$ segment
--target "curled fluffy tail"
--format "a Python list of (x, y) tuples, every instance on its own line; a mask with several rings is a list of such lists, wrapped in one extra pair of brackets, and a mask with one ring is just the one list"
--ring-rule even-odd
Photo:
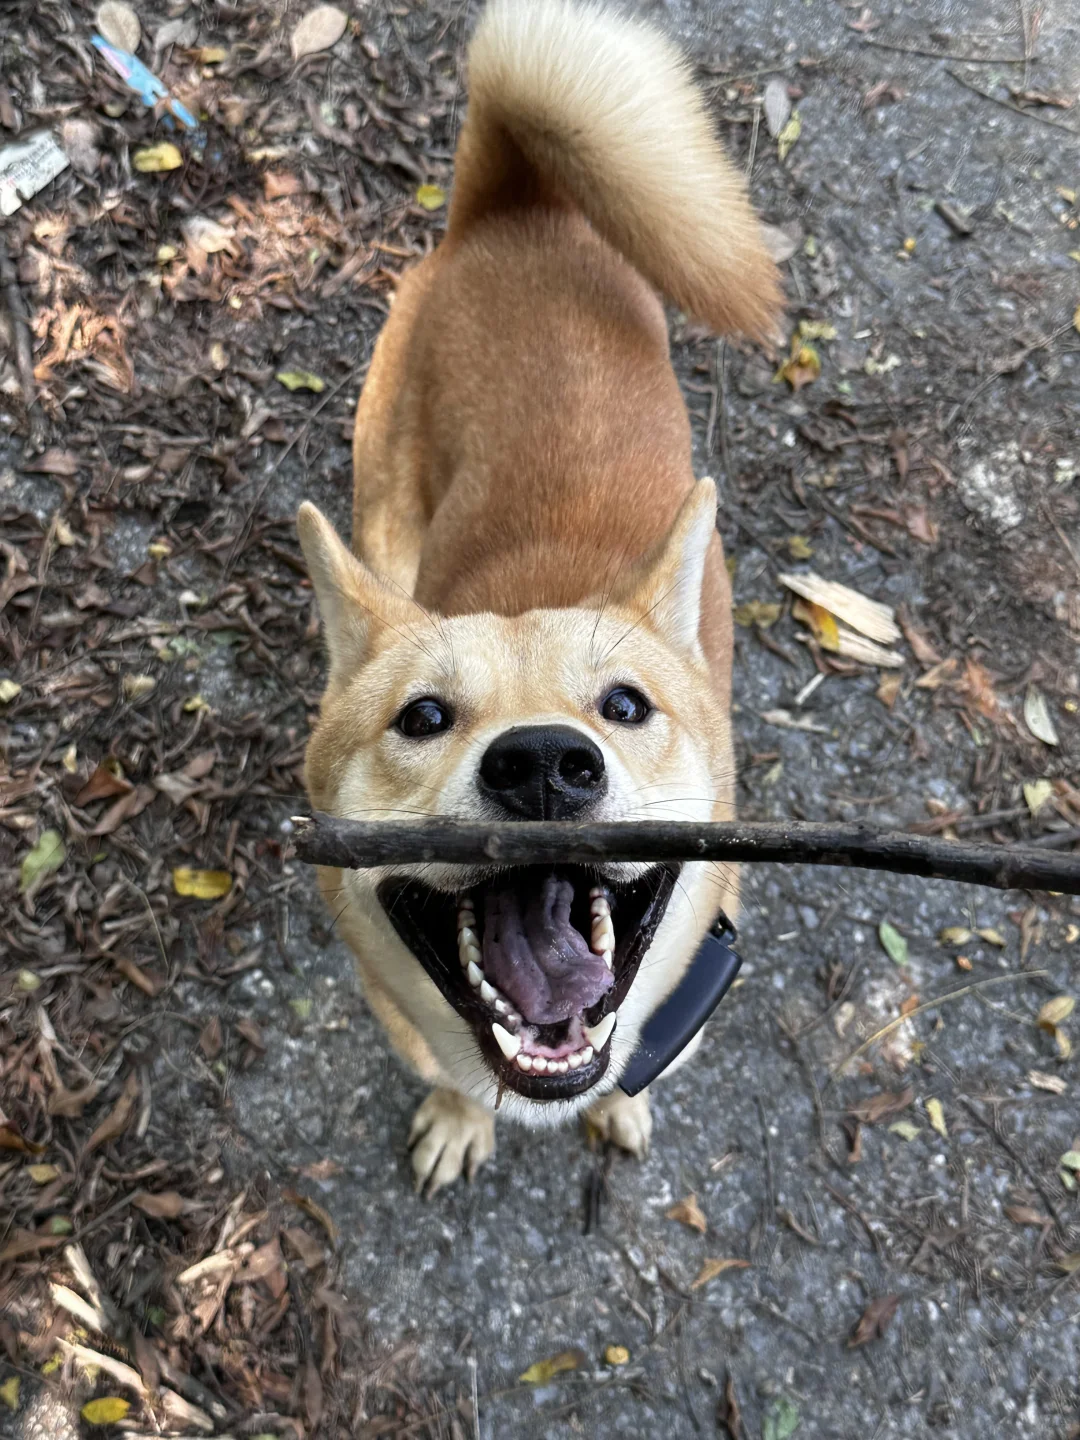
[(578, 0), (490, 0), (469, 50), (469, 110), (458, 151), (449, 236), (460, 235), (487, 213), (525, 204), (571, 204), (661, 292), (720, 332), (740, 332), (763, 339), (772, 332), (782, 304), (777, 271), (765, 248), (743, 177), (725, 155), (682, 55), (656, 30)]

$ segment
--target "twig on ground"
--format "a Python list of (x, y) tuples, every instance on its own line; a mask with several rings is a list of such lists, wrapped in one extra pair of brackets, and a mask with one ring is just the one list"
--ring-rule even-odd
[(863, 868), (984, 885), (996, 889), (1024, 888), (1080, 895), (1080, 856), (1062, 855), (1029, 846), (996, 846), (874, 829), (862, 823), (760, 822), (610, 822), (587, 824), (560, 822), (504, 822), (487, 824), (434, 819), (426, 823), (345, 820), (319, 813), (293, 817), (295, 854), (307, 863), (346, 869), (374, 868), (391, 864), (442, 863), (471, 865), (561, 863), (592, 864), (602, 861), (670, 862), (674, 861), (806, 863), (832, 867)]
[(994, 55), (990, 56), (978, 56), (946, 51), (937, 51), (898, 43), (864, 35), (861, 42), (875, 48), (943, 60), (972, 64), (1026, 65), (1035, 57)]
[(36, 447), (41, 443), (43, 436), (43, 424), (37, 402), (37, 388), (35, 382), (29, 322), (16, 268), (11, 259), (5, 240), (0, 235), (0, 286), (12, 326), (16, 364), (23, 401), (28, 417), (31, 444)]
[(1008, 100), (997, 97), (975, 85), (947, 66), (945, 72), (964, 88), (986, 100), (1019, 115), (1048, 127), (1062, 131), (1075, 137), (1080, 135), (1080, 130), (1053, 120)]
[(964, 1108), (969, 1114), (991, 1137), (994, 1141), (1023, 1173), (1039, 1195), (1060, 1229), (1062, 1225), (1060, 1213), (1039, 1177), (1010, 1143), (967, 1097), (962, 1095), (957, 1097)]

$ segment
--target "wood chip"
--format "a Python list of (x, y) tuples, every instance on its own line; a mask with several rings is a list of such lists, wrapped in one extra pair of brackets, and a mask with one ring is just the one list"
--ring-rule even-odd
[(777, 577), (786, 587), (810, 602), (820, 605), (860, 634), (883, 644), (893, 644), (902, 637), (892, 607), (870, 599), (840, 583), (824, 579), (813, 572), (808, 571), (799, 574), (782, 573)]

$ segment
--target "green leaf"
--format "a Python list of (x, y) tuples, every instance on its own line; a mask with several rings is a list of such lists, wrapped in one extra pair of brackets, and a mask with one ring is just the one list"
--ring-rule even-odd
[(1069, 1150), (1062, 1155), (1059, 1164), (1065, 1168), (1080, 1173), (1080, 1150)]
[(24, 894), (38, 878), (61, 868), (66, 858), (66, 851), (62, 837), (58, 831), (48, 828), (42, 834), (36, 845), (23, 859), (20, 869), (20, 891)]
[(787, 1396), (780, 1396), (773, 1400), (765, 1416), (762, 1434), (764, 1440), (790, 1440), (799, 1427), (800, 1415), (797, 1407)]
[(890, 922), (882, 921), (878, 928), (878, 935), (883, 948), (892, 960), (899, 965), (906, 965), (909, 961), (909, 951), (908, 942)]
[(310, 371), (294, 370), (278, 372), (275, 378), (289, 390), (307, 389), (319, 393), (325, 389), (325, 380)]

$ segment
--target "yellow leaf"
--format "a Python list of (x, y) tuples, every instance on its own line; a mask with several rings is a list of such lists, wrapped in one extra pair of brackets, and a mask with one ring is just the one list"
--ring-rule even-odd
[(435, 211), (443, 207), (446, 201), (446, 194), (442, 187), (434, 184), (424, 184), (417, 189), (415, 198), (422, 208), (429, 211)]
[(125, 674), (122, 680), (122, 691), (124, 699), (134, 704), (147, 697), (155, 688), (157, 683), (154, 677), (144, 674)]
[(1053, 785), (1050, 780), (1045, 778), (1032, 782), (1023, 783), (1023, 794), (1030, 813), (1034, 816), (1051, 797), (1053, 793)]
[(1052, 1028), (1060, 1024), (1071, 1015), (1075, 1007), (1075, 1001), (1073, 997), (1066, 995), (1061, 995), (1045, 1003), (1041, 1008), (1038, 1014), (1038, 1024), (1044, 1028)]
[(1067, 1033), (1060, 1028), (1053, 1029), (1053, 1035), (1060, 1057), (1064, 1060), (1068, 1060), (1072, 1054), (1072, 1043)]
[(943, 1107), (941, 1101), (935, 1097), (926, 1101), (925, 1108), (932, 1127), (943, 1138), (948, 1138), (948, 1132), (945, 1120)]
[(7, 1405), (10, 1410), (17, 1411), (19, 1402), (20, 1378), (16, 1374), (6, 1380), (0, 1387), (0, 1401)]
[(198, 53), (198, 59), (201, 64), (219, 64), (224, 62), (228, 57), (228, 51), (221, 47), (202, 47)]
[(792, 613), (795, 618), (807, 624), (823, 649), (837, 653), (840, 644), (838, 624), (834, 616), (821, 605), (799, 598), (794, 603)]
[(976, 934), (985, 942), (1000, 948), (1006, 947), (1007, 942), (996, 929), (985, 927), (976, 931)]
[(8, 678), (0, 679), (0, 703), (7, 705), (18, 696), (22, 690), (22, 686), (18, 683)]
[(547, 1383), (558, 1374), (579, 1369), (583, 1359), (582, 1353), (577, 1350), (567, 1350), (548, 1359), (536, 1362), (518, 1377), (521, 1382), (536, 1385), (542, 1385)]
[(171, 171), (181, 167), (183, 163), (183, 156), (177, 146), (169, 142), (163, 142), (157, 145), (136, 151), (131, 159), (136, 170), (145, 173), (155, 173)]
[(178, 253), (177, 248), (171, 245), (164, 244), (159, 246), (156, 252), (156, 260), (159, 265), (165, 265), (175, 259)]
[(308, 371), (298, 370), (279, 372), (274, 377), (290, 391), (295, 391), (302, 388), (319, 393), (325, 389), (325, 381), (318, 376)]
[(232, 878), (229, 872), (197, 870), (181, 867), (173, 870), (172, 874), (174, 889), (178, 895), (208, 900), (218, 899), (228, 894), (232, 885)]
[(1073, 316), (1073, 327), (1080, 333), (1080, 306), (1078, 306)]
[(906, 1141), (911, 1142), (922, 1133), (919, 1127), (909, 1120), (899, 1120), (889, 1125), (889, 1132), (899, 1134)]
[(726, 1258), (706, 1258), (698, 1275), (692, 1283), (690, 1289), (696, 1289), (706, 1284), (727, 1270), (749, 1268), (750, 1262), (742, 1259)]
[(756, 625), (764, 629), (769, 627), (779, 619), (783, 607), (777, 602), (749, 601), (735, 606), (732, 613), (735, 623), (746, 628)]
[(786, 380), (795, 391), (819, 378), (821, 371), (821, 363), (819, 354), (812, 346), (802, 343), (797, 332), (792, 340), (791, 353), (774, 375), (774, 383)]
[(952, 946), (965, 944), (973, 938), (973, 933), (964, 927), (956, 926), (950, 926), (942, 929), (939, 935), (939, 940), (941, 944)]
[(28, 1172), (31, 1178), (36, 1184), (43, 1185), (55, 1180), (61, 1173), (57, 1166), (50, 1164), (36, 1164), (28, 1167)]
[(679, 1222), (702, 1233), (707, 1230), (707, 1221), (697, 1202), (696, 1194), (692, 1193), (665, 1212), (666, 1217)]
[(630, 1359), (630, 1352), (625, 1346), (609, 1345), (604, 1350), (604, 1360), (607, 1365), (615, 1367), (627, 1364)]
[(777, 138), (778, 156), (781, 162), (785, 160), (791, 149), (799, 138), (801, 133), (801, 120), (796, 110), (780, 132)]
[(58, 831), (48, 828), (41, 835), (37, 843), (23, 859), (20, 868), (20, 891), (25, 893), (38, 877), (58, 870), (65, 863), (66, 851), (62, 837)]
[(86, 1403), (80, 1411), (82, 1418), (92, 1425), (102, 1425), (115, 1424), (126, 1417), (130, 1409), (130, 1402), (120, 1397), (102, 1397)]
[(813, 548), (806, 536), (796, 534), (789, 537), (787, 541), (787, 547), (792, 558), (798, 560), (808, 560), (813, 554)]
[(834, 326), (827, 322), (802, 320), (798, 327), (798, 334), (802, 340), (816, 340), (831, 341), (837, 339), (837, 332)]
[(202, 710), (207, 712), (211, 708), (209, 704), (201, 694), (197, 694), (184, 702), (183, 709), (185, 713), (191, 713)]

